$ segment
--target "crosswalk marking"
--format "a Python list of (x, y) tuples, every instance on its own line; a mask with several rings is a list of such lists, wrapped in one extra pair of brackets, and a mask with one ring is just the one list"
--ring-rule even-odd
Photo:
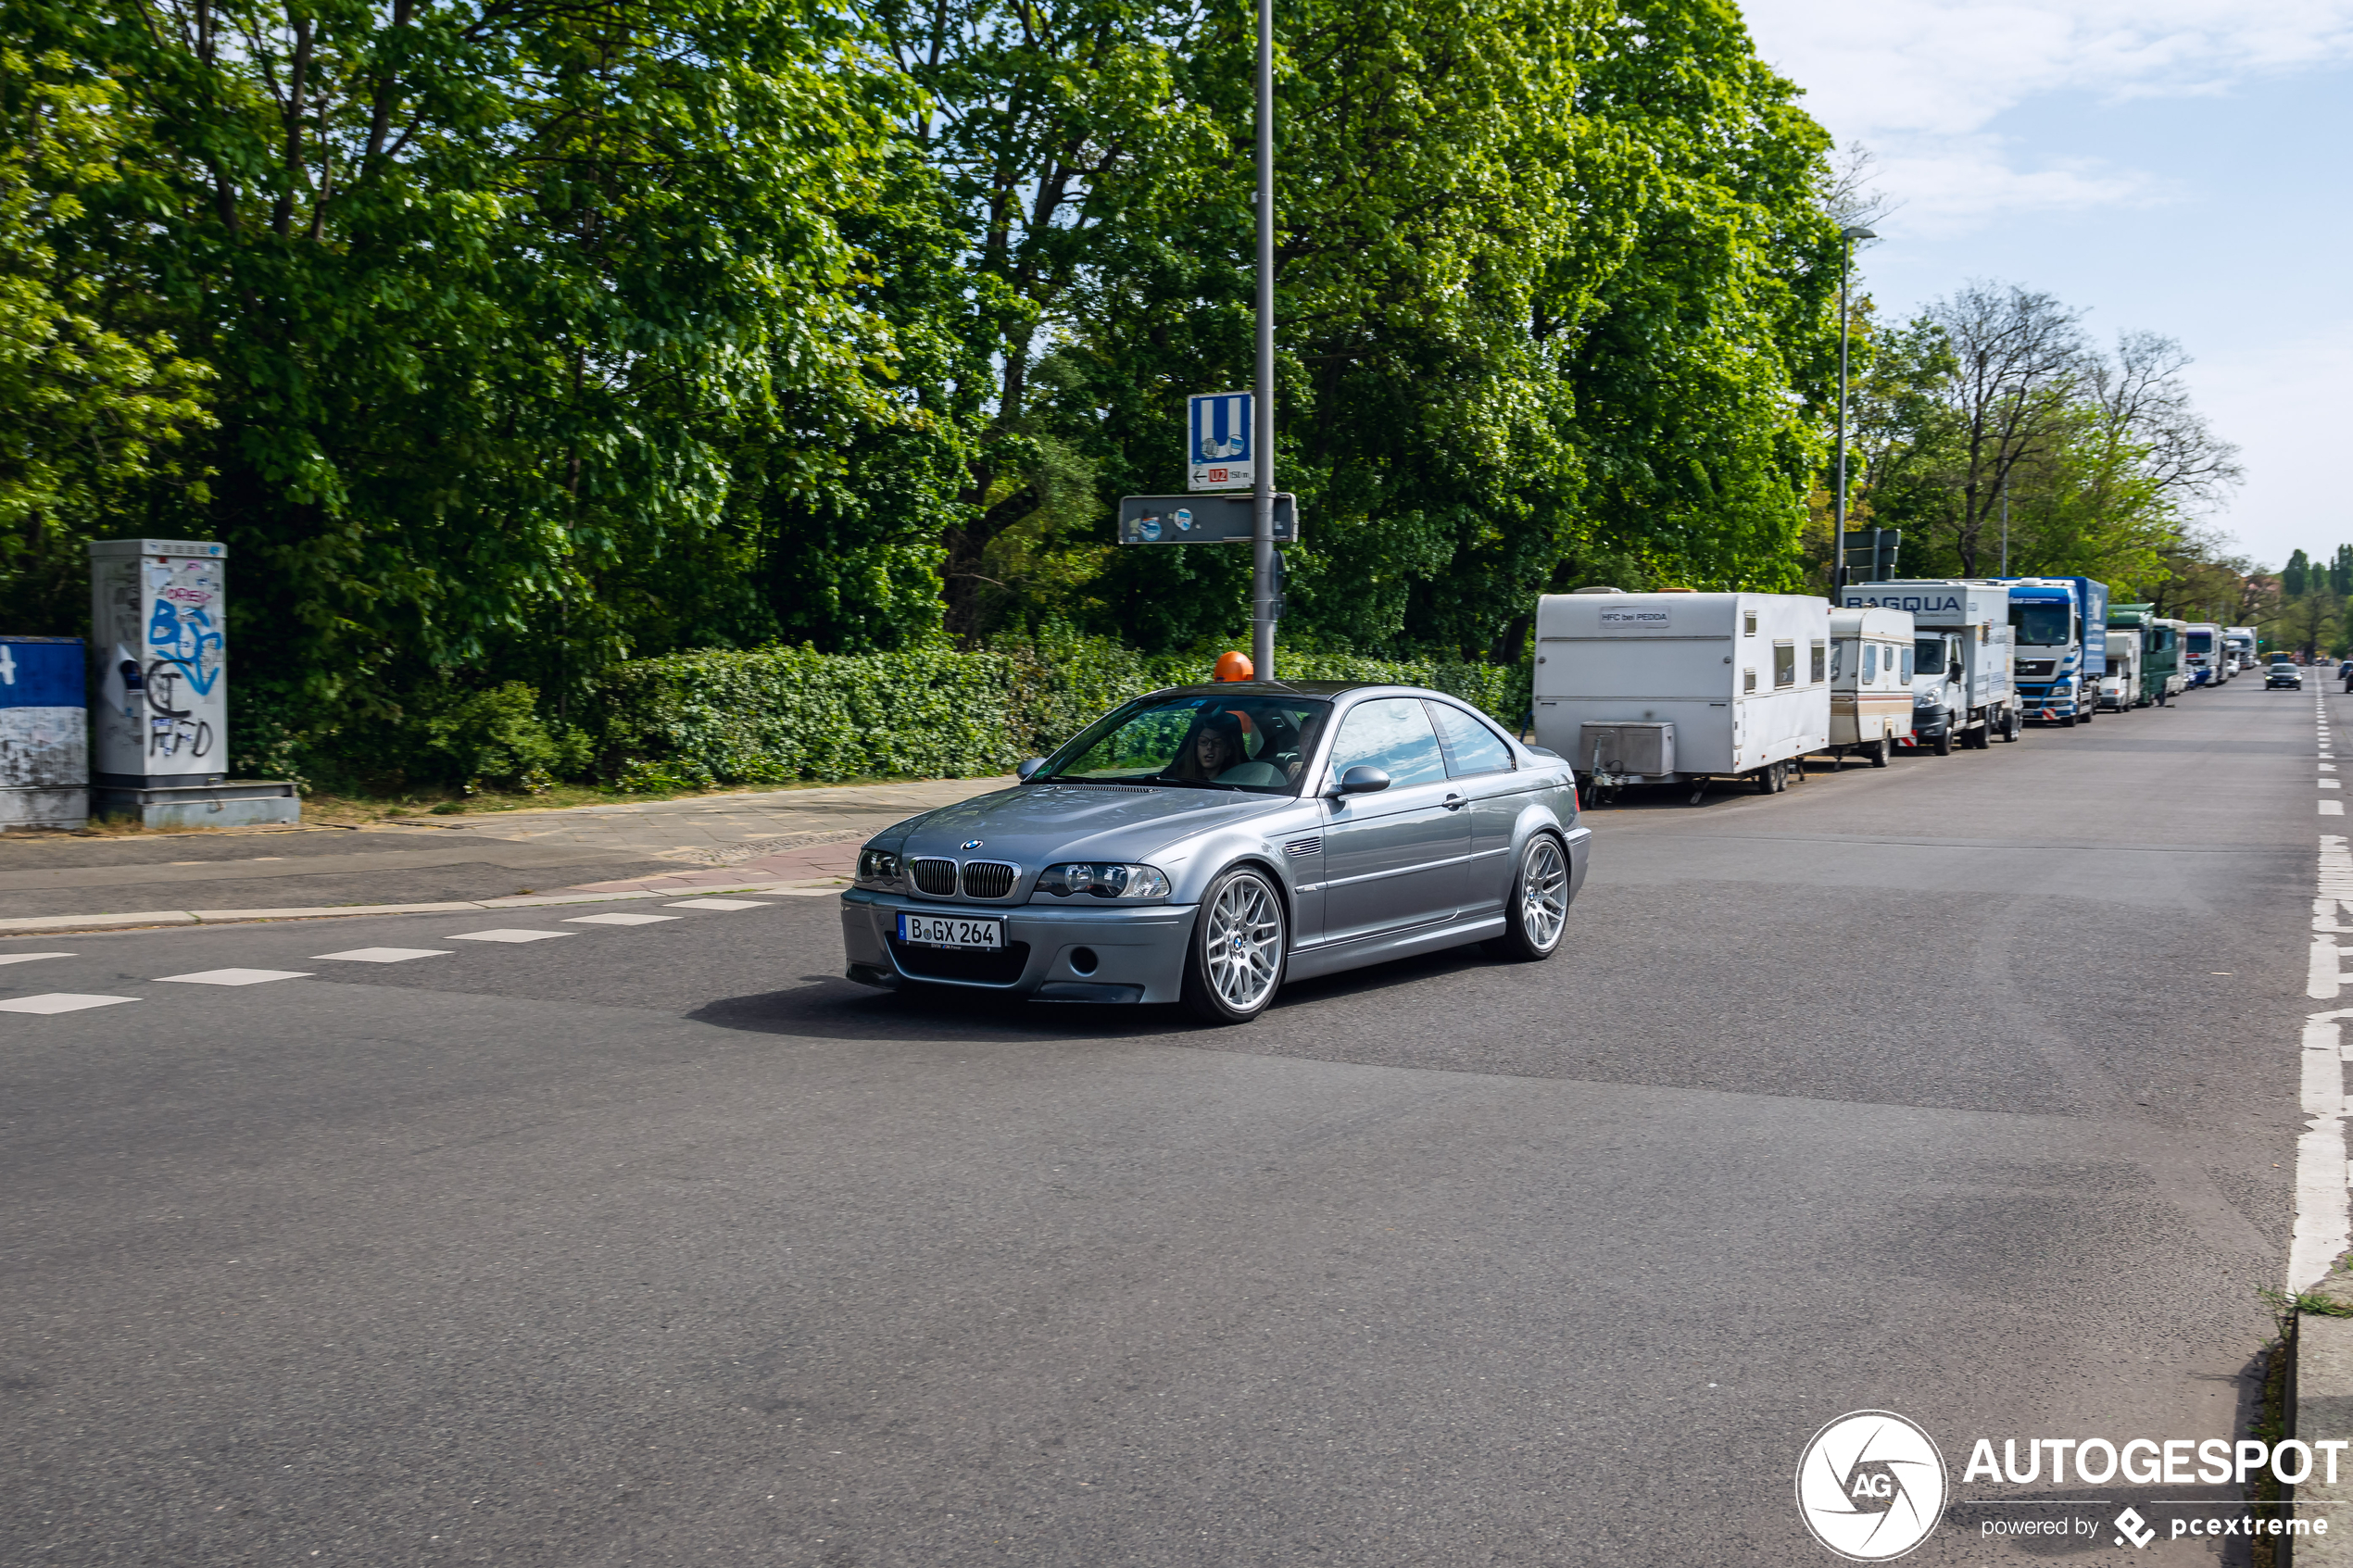
[(515, 928), (502, 928), (476, 932), (450, 934), (447, 939), (452, 939), (504, 943), (525, 943), (576, 935), (572, 933)]
[(362, 948), (324, 955), (313, 955), (314, 961), (339, 960), (384, 964), (399, 962), (434, 956), (450, 956), (451, 950), (440, 950), (379, 947)]
[(719, 910), (736, 910), (769, 907), (764, 902), (714, 898), (698, 898), (669, 903), (666, 907), (676, 909), (691, 909)]
[(310, 976), (305, 972), (288, 972), (246, 968), (225, 968), (157, 978), (157, 983), (182, 983), (233, 986), (242, 986)]
[(48, 959), (74, 957), (76, 954), (62, 952), (46, 952), (44, 953), (23, 953), (0, 955), (0, 964), (12, 964)]
[(135, 1002), (141, 998), (131, 997), (54, 993), (4, 1001), (0, 1001), (0, 1011), (51, 1015), (123, 1003)]
[(631, 912), (609, 912), (577, 917), (569, 917), (566, 922), (632, 926), (676, 920), (684, 917)]

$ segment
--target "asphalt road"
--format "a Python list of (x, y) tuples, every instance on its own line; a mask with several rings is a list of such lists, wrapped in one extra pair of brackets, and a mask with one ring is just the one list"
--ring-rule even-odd
[[(2297, 1050), (2314, 862), (2312, 699), (2241, 682), (2158, 709), (1754, 795), (1592, 811), (1596, 862), (1560, 958), (1521, 968), (1463, 953), (1295, 986), (1252, 1027), (1202, 1032), (1162, 1012), (916, 1002), (847, 985), (831, 897), (783, 898), (639, 925), (567, 922), (558, 910), (189, 929), (4, 943), (0, 994), (133, 997), (58, 1016), (0, 1016), (0, 1562), (75, 1563), (1491, 1564), (1825, 1562), (1792, 1502), (1798, 1452), (1823, 1422), (1857, 1408), (1895, 1410), (1936, 1434), (1956, 1485), (1972, 1436), (2230, 1436), (2244, 1421), (2292, 1219)], [(2009, 1562), (2060, 1553), (2206, 1562), (2205, 1546), (1989, 1540), (1964, 1508), (1908, 1562)], [(227, 987), (165, 978), (234, 966), (308, 976)], [(506, 924), (571, 935), (519, 946), (451, 939)], [(439, 954), (388, 965), (319, 958), (376, 945)]]

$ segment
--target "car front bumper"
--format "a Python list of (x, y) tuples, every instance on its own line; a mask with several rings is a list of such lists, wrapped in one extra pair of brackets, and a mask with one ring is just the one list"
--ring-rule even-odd
[[(855, 888), (843, 894), (840, 907), (849, 979), (889, 990), (910, 981), (1054, 1001), (1165, 1003), (1178, 1000), (1198, 905), (1063, 906), (1035, 904), (993, 906), (929, 900)], [(1002, 919), (1006, 947), (1000, 955), (900, 945), (895, 936), (900, 912)]]

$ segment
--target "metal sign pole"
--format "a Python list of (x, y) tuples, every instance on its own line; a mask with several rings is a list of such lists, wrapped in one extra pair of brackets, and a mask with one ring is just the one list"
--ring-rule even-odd
[(1273, 0), (1259, 0), (1256, 103), (1257, 162), (1257, 266), (1254, 464), (1252, 604), (1252, 659), (1256, 680), (1275, 680), (1273, 593), (1275, 550), (1273, 539), (1274, 454), (1274, 279)]

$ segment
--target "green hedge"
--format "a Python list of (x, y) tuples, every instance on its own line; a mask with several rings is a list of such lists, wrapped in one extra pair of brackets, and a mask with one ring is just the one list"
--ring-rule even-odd
[[(978, 652), (932, 648), (863, 656), (825, 655), (808, 649), (712, 650), (623, 663), (601, 676), (591, 728), (600, 772), (611, 781), (641, 786), (761, 783), (893, 775), (963, 777), (1010, 771), (1022, 759), (1050, 751), (1115, 703), (1146, 691), (1205, 680), (1210, 658), (1148, 657), (1114, 644), (1090, 640), (1056, 646)], [(1465, 698), (1508, 725), (1516, 725), (1529, 706), (1529, 671), (1473, 663), (1392, 661), (1338, 655), (1283, 653), (1277, 668), (1289, 679), (1376, 681), (1431, 687)]]

